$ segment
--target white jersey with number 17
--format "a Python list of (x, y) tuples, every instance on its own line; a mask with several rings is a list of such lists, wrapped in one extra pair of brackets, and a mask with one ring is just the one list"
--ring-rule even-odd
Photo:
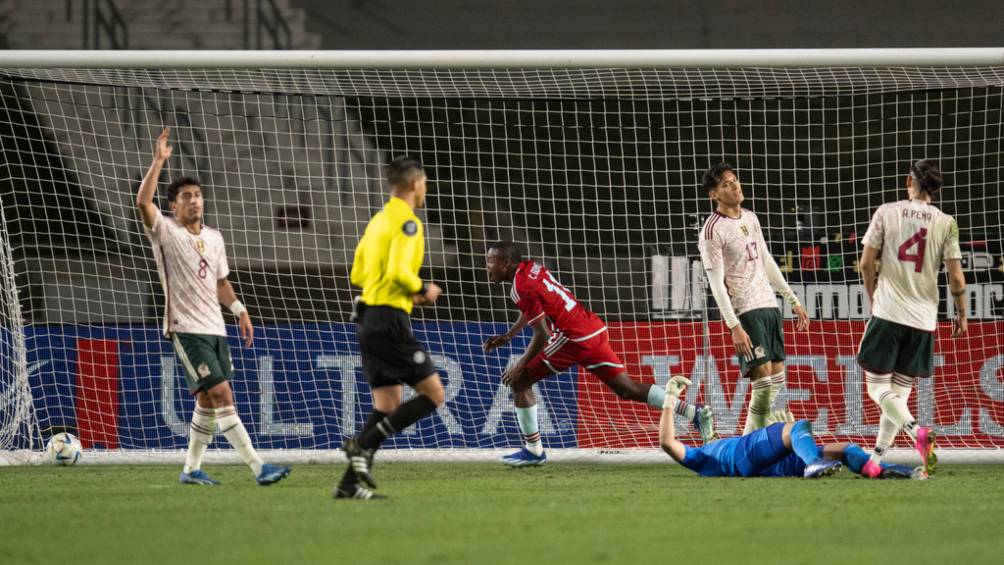
[(740, 218), (732, 218), (715, 211), (706, 221), (699, 235), (698, 248), (706, 270), (724, 269), (726, 288), (736, 316), (755, 309), (778, 307), (776, 295), (764, 268), (762, 254), (770, 253), (765, 240), (760, 222), (752, 210), (740, 209)]
[(930, 204), (916, 200), (904, 200), (879, 206), (863, 239), (863, 245), (880, 250), (881, 265), (873, 303), (873, 316), (925, 331), (934, 331), (936, 327), (939, 301), (938, 284), (938, 273), (944, 260), (961, 259), (958, 227), (954, 218)]

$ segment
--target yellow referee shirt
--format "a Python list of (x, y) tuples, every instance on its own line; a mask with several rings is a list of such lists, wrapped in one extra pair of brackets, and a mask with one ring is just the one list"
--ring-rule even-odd
[(421, 291), (423, 282), (418, 275), (424, 253), (424, 230), (421, 222), (409, 205), (400, 198), (392, 197), (380, 212), (372, 217), (356, 249), (350, 277), (352, 284), (363, 289), (361, 299), (364, 304), (371, 306), (383, 305), (398, 308), (410, 314), (413, 307), (413, 295)]

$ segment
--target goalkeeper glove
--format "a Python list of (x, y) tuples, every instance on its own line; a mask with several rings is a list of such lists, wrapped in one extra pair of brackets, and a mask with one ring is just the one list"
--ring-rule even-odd
[(675, 375), (667, 383), (665, 389), (667, 396), (670, 396), (678, 398), (685, 388), (691, 384), (691, 381), (682, 375)]

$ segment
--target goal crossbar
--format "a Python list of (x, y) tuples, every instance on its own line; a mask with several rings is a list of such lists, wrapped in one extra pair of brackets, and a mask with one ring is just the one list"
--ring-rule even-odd
[(589, 68), (729, 68), (752, 67), (863, 67), (886, 66), (991, 66), (1004, 64), (1004, 48), (868, 48), (846, 49), (794, 49), (568, 50), (439, 50), (261, 51), (80, 50), (9, 50), (4, 53), (0, 67), (13, 68), (220, 68), (243, 69), (279, 68), (419, 68), (426, 69)]

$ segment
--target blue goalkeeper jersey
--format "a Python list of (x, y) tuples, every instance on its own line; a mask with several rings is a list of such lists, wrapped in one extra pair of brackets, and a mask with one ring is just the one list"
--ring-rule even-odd
[(743, 436), (721, 439), (697, 448), (686, 447), (686, 451), (683, 466), (705, 477), (790, 477), (803, 475), (805, 464), (791, 449), (784, 446), (782, 439), (783, 424), (775, 424)]

